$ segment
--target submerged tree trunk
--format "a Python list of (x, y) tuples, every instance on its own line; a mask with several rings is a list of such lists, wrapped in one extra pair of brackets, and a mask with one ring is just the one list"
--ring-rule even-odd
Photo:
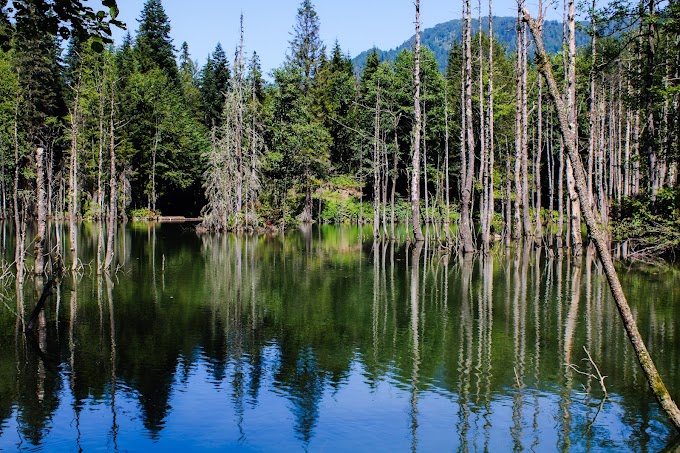
[(421, 86), (420, 75), (420, 0), (415, 1), (416, 14), (415, 53), (414, 59), (415, 63), (414, 67), (415, 85), (414, 106), (415, 110), (414, 139), (413, 145), (411, 191), (411, 200), (412, 222), (415, 242), (420, 242), (424, 240), (420, 222), (420, 156), (421, 122), (420, 91)]
[(569, 123), (568, 109), (564, 102), (552, 72), (550, 61), (546, 53), (539, 24), (532, 19), (528, 11), (524, 9), (524, 20), (528, 23), (535, 42), (538, 55), (537, 62), (538, 69), (546, 79), (549, 88), (549, 92), (557, 111), (560, 128), (571, 161), (574, 167), (574, 174), (575, 186), (588, 230), (597, 250), (616, 305), (631, 343), (649, 384), (659, 403), (679, 432), (680, 430), (680, 410), (672, 399), (659, 374), (640, 334), (615, 269), (606, 239), (597, 222), (589, 202), (585, 173), (574, 138), (574, 132)]

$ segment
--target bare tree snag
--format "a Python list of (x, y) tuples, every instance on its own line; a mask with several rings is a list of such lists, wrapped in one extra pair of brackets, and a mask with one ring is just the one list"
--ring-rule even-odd
[(34, 243), (35, 265), (34, 273), (41, 276), (44, 272), (44, 248), (46, 229), (46, 220), (47, 215), (45, 182), (44, 163), (44, 150), (41, 146), (36, 149), (36, 165), (37, 175), (36, 179), (37, 187), (37, 232)]
[(524, 20), (528, 23), (536, 45), (537, 57), (537, 67), (545, 78), (548, 85), (550, 95), (555, 105), (561, 132), (564, 139), (566, 149), (574, 169), (575, 187), (589, 233), (595, 245), (615, 302), (625, 328), (626, 332), (650, 387), (658, 401), (678, 431), (680, 431), (680, 410), (673, 400), (656, 368), (640, 334), (615, 269), (611, 255), (604, 235), (596, 221), (589, 199), (584, 168), (577, 150), (573, 132), (570, 126), (567, 106), (564, 102), (552, 72), (550, 61), (547, 56), (538, 22), (542, 21), (542, 16), (535, 22), (525, 7), (523, 11)]
[(420, 78), (420, 0), (415, 1), (416, 14), (415, 27), (416, 25), (415, 42), (415, 61), (414, 68), (415, 84), (414, 107), (415, 111), (414, 138), (414, 146), (412, 158), (411, 202), (412, 220), (415, 242), (421, 242), (425, 240), (422, 231), (420, 223), (420, 157), (421, 123), (420, 90), (421, 85)]

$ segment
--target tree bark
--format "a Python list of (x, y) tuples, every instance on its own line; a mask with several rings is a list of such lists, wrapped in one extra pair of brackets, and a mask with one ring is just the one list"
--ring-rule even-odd
[(560, 128), (569, 156), (574, 167), (575, 186), (588, 230), (596, 248), (618, 310), (629, 338), (652, 391), (660, 404), (678, 431), (680, 431), (680, 410), (672, 399), (659, 374), (639, 332), (614, 266), (612, 258), (603, 233), (600, 229), (589, 202), (584, 168), (579, 156), (574, 137), (574, 132), (569, 123), (568, 109), (563, 100), (553, 75), (551, 65), (545, 50), (540, 29), (526, 9), (523, 10), (524, 20), (528, 23), (536, 45), (536, 50), (538, 54), (537, 63), (538, 68), (547, 81), (550, 95), (556, 107)]
[(420, 160), (421, 118), (420, 95), (421, 84), (420, 77), (420, 0), (415, 1), (416, 14), (415, 27), (416, 25), (415, 43), (414, 68), (415, 86), (414, 105), (415, 113), (414, 136), (412, 162), (411, 197), (412, 223), (415, 242), (420, 242), (424, 241), (420, 220)]
[(110, 151), (110, 190), (108, 215), (107, 242), (107, 247), (104, 268), (107, 271), (111, 269), (114, 256), (114, 242), (117, 217), (117, 202), (118, 198), (115, 147), (115, 141), (114, 106), (115, 92), (112, 84), (110, 104), (110, 116), (109, 120), (110, 136), (109, 153)]
[(36, 149), (36, 166), (37, 174), (36, 178), (37, 186), (37, 233), (35, 239), (34, 249), (35, 259), (35, 275), (42, 275), (44, 272), (44, 249), (46, 229), (47, 217), (44, 163), (44, 150), (41, 146)]
[(470, 0), (465, 0), (464, 5), (465, 9), (464, 26), (464, 76), (463, 80), (464, 88), (464, 106), (465, 128), (464, 132), (465, 142), (464, 152), (467, 152), (465, 171), (463, 175), (461, 209), (461, 228), (462, 250), (465, 254), (474, 252), (471, 221), (473, 181), (474, 173), (474, 139), (473, 120), (472, 101), (471, 28), (471, 7)]

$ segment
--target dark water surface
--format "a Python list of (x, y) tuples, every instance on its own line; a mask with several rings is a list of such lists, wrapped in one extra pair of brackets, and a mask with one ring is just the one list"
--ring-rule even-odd
[[(94, 226), (82, 226), (79, 248), (84, 264), (78, 277), (63, 279), (47, 304), (44, 328), (32, 340), (20, 333), (43, 288), (31, 280), (21, 288), (6, 284), (0, 303), (0, 450), (59, 451), (487, 451), (660, 451), (674, 442), (675, 433), (651, 395), (623, 330), (605, 280), (592, 253), (578, 260), (521, 248), (468, 262), (439, 256), (437, 250), (374, 241), (357, 229), (330, 227), (262, 237), (197, 237), (187, 226), (132, 224), (118, 230), (117, 259), (121, 269), (110, 279), (91, 270), (97, 235)], [(680, 396), (680, 272), (670, 269), (622, 270), (623, 284), (646, 342), (676, 402)], [(596, 369), (587, 359), (585, 346), (605, 379), (608, 396), (605, 400)]]

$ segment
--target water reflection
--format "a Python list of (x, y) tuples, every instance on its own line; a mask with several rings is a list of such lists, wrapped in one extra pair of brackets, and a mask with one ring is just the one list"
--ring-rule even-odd
[[(140, 224), (117, 229), (116, 258), (122, 269), (111, 277), (88, 267), (58, 283), (32, 342), (23, 333), (23, 320), (39, 296), (39, 284), (4, 288), (0, 315), (0, 449), (105, 449), (116, 451), (174, 448), (265, 450), (269, 451), (375, 449), (424, 451), (505, 449), (524, 450), (587, 449), (656, 450), (664, 447), (674, 434), (650, 395), (622, 329), (592, 249), (579, 259), (522, 246), (473, 259), (441, 255), (437, 247), (377, 241), (357, 229), (318, 228), (272, 236), (200, 236), (179, 226)], [(678, 273), (667, 270), (665, 275), (626, 273), (623, 280), (651, 351), (657, 351), (658, 368), (674, 387), (678, 375)], [(102, 229), (82, 227), (79, 248), (82, 262), (96, 262)], [(586, 348), (607, 378), (609, 398), (605, 400), (582, 347)]]

